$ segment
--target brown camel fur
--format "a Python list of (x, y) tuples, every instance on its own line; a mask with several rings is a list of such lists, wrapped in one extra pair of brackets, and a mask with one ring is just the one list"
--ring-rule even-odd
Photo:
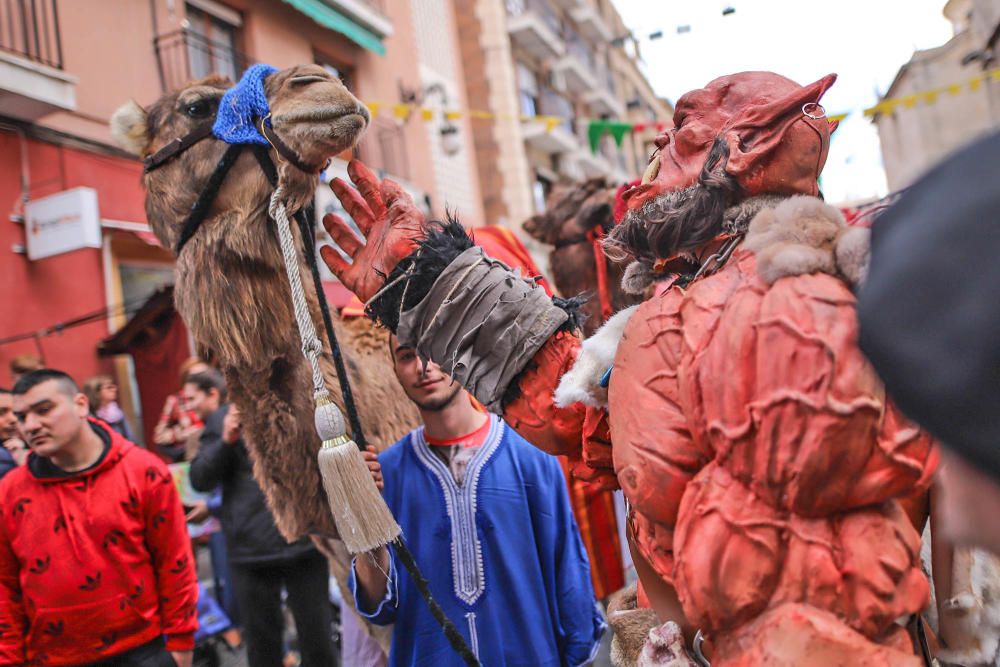
[[(556, 287), (563, 296), (570, 297), (585, 292), (592, 295), (582, 310), (587, 314), (583, 332), (589, 337), (603, 322), (600, 299), (597, 293), (597, 270), (593, 244), (583, 239), (589, 231), (600, 226), (607, 232), (614, 225), (613, 210), (616, 187), (599, 178), (589, 180), (582, 184), (557, 186), (548, 198), (546, 211), (531, 218), (524, 223), (523, 229), (538, 241), (555, 246), (562, 242), (579, 241), (553, 248), (550, 254), (550, 268)], [(641, 298), (625, 293), (621, 286), (623, 267), (605, 258), (608, 269), (608, 284), (614, 313), (639, 302)]]
[[(240, 407), (255, 476), (265, 493), (282, 534), (291, 541), (305, 534), (335, 538), (336, 531), (321, 483), (316, 457), (320, 443), (314, 427), (310, 373), (302, 355), (276, 230), (266, 211), (272, 190), (251, 152), (244, 151), (221, 187), (208, 218), (176, 259), (175, 302), (199, 347), (211, 350), (226, 378), (233, 402)], [(357, 143), (368, 121), (368, 112), (340, 82), (315, 65), (286, 68), (265, 79), (274, 131), (309, 164), (319, 164)], [(382, 449), (418, 424), (417, 412), (396, 383), (388, 354), (387, 335), (364, 320), (347, 324), (337, 319), (336, 328), (367, 438)], [(162, 98), (145, 111), (133, 102), (122, 107), (111, 121), (114, 135), (138, 155), (149, 155), (200, 124), (211, 122), (220, 97), (234, 83), (224, 78), (208, 77)], [(227, 146), (211, 136), (144, 177), (147, 217), (160, 242), (173, 249), (184, 220)], [(311, 203), (319, 178), (286, 164), (272, 151), (284, 184), (289, 214)], [(306, 264), (300, 261), (304, 284), (317, 331), (324, 331), (316, 297)], [(328, 389), (344, 409), (328, 349), (323, 360)]]

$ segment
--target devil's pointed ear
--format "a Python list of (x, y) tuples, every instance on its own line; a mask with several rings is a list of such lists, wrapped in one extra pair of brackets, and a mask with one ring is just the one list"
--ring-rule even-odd
[(131, 153), (139, 156), (143, 155), (151, 141), (148, 114), (135, 100), (130, 100), (115, 111), (110, 120), (110, 129), (113, 138), (122, 148)]

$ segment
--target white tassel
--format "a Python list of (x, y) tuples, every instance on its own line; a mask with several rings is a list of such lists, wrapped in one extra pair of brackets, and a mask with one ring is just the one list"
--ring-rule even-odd
[(318, 462), (324, 486), (340, 537), (352, 554), (367, 552), (387, 544), (397, 538), (401, 532), (372, 478), (362, 454), (357, 446), (347, 435), (343, 416), (329, 396), (319, 363), (323, 347), (317, 336), (301, 281), (298, 256), (286, 210), (282, 202), (283, 188), (279, 186), (270, 198), (269, 213), (276, 223), (292, 299), (292, 303), (304, 355), (310, 365), (314, 389), (315, 425), (322, 442)]
[(342, 540), (352, 554), (368, 552), (391, 542), (401, 534), (401, 530), (381, 496), (359, 448), (347, 434), (343, 416), (338, 407), (327, 397), (317, 397), (315, 415), (316, 427), (323, 443), (318, 454), (318, 463), (327, 497)]

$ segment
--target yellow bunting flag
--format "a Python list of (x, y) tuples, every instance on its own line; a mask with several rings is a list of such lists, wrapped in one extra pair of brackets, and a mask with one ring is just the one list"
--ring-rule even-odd
[(370, 113), (371, 118), (373, 119), (377, 117), (381, 106), (381, 104), (377, 102), (370, 102), (365, 104), (366, 105)]
[(453, 121), (461, 118), (462, 114), (460, 111), (450, 110), (452, 111), (445, 111), (444, 114), (445, 118), (450, 121)]
[(434, 113), (433, 109), (425, 108), (421, 108), (421, 116), (424, 121), (430, 121), (433, 119)]
[(957, 84), (952, 84), (947, 87), (947, 91), (950, 95), (955, 96), (961, 93), (962, 88), (961, 84), (955, 83)]
[(983, 80), (980, 76), (969, 81), (969, 85), (970, 91), (975, 92), (980, 88)]
[(545, 128), (545, 132), (550, 133), (559, 125), (563, 122), (563, 118), (552, 116), (544, 117)]
[(408, 120), (412, 112), (412, 107), (408, 104), (398, 104), (393, 106), (393, 115), (397, 118), (404, 120)]
[(470, 110), (468, 114), (470, 118), (482, 120), (490, 120), (494, 118), (494, 114), (485, 111), (477, 110)]

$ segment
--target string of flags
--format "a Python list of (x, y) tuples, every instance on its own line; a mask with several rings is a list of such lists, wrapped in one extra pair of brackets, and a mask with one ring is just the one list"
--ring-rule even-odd
[[(569, 118), (553, 115), (517, 115), (501, 114), (480, 110), (439, 110), (405, 103), (390, 105), (385, 105), (379, 102), (366, 102), (373, 119), (384, 111), (405, 122), (415, 116), (429, 122), (439, 115), (447, 121), (454, 121), (464, 117), (476, 120), (517, 120), (524, 123), (535, 122), (542, 123), (546, 133), (550, 133), (563, 124), (569, 122)], [(943, 95), (956, 96), (965, 92), (975, 92), (981, 89), (983, 83), (989, 80), (1000, 81), (1000, 68), (995, 68), (963, 81), (898, 97), (880, 100), (877, 104), (862, 110), (862, 115), (868, 119), (880, 114), (890, 114), (901, 108), (912, 109), (918, 104), (928, 105), (936, 103)], [(605, 119), (591, 119), (586, 121), (586, 136), (591, 150), (596, 154), (604, 136), (610, 134), (617, 146), (621, 147), (626, 134), (653, 130), (660, 132), (671, 125), (666, 121), (633, 122)], [(830, 121), (841, 121), (850, 116), (852, 112), (827, 115)]]

